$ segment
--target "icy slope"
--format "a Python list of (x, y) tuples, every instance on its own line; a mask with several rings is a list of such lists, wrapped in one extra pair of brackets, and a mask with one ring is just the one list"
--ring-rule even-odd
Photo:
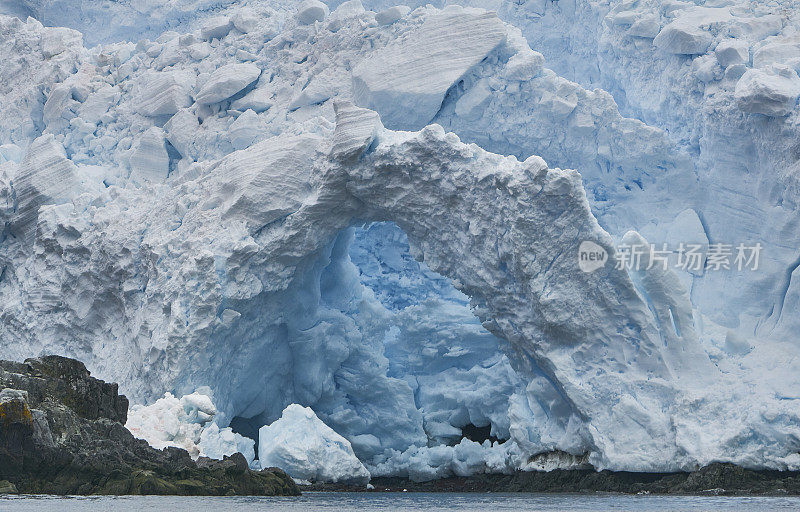
[[(578, 267), (577, 249), (586, 239), (615, 256), (614, 242), (646, 244), (634, 227), (653, 241), (719, 241), (703, 209), (710, 172), (694, 149), (658, 128), (621, 115), (610, 93), (586, 89), (555, 74), (516, 30), (481, 10), (423, 8), (373, 13), (351, 1), (332, 12), (311, 4), (281, 22), (234, 9), (231, 17), (215, 17), (193, 32), (163, 34), (156, 39), (83, 49), (70, 33), (4, 17), (1, 46), (26, 63), (7, 75), (15, 83), (1, 98), (25, 123), (3, 117), (0, 175), (4, 237), (0, 245), (3, 358), (55, 352), (81, 357), (95, 373), (118, 382), (136, 402), (152, 403), (168, 391), (179, 397), (209, 385), (218, 409), (213, 429), (248, 423), (252, 431), (274, 422), (291, 403), (311, 407), (320, 420), (344, 438), (372, 474), (400, 474), (417, 478), (590, 463), (615, 469), (673, 470), (725, 459), (757, 467), (798, 467), (797, 372), (784, 367), (796, 351), (790, 330), (794, 316), (778, 314), (780, 328), (755, 340), (750, 328), (773, 291), (785, 290), (784, 311), (797, 306), (783, 259), (793, 248), (766, 236), (763, 272), (754, 275), (676, 273), (655, 268), (604, 268), (588, 274)], [(766, 293), (742, 308), (753, 283)], [(790, 135), (791, 118), (772, 120)], [(485, 432), (477, 442), (465, 438), (471, 429)], [(727, 318), (742, 312), (741, 328)]]

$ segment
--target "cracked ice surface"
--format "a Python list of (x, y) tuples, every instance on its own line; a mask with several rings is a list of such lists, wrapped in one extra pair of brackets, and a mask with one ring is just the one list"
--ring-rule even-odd
[[(797, 153), (797, 22), (788, 3), (766, 2), (699, 6), (682, 2), (491, 2), (499, 15), (461, 7), (401, 9), (380, 1), (320, 4), (280, 2), (162, 2), (132, 14), (130, 6), (98, 0), (60, 20), (74, 29), (44, 27), (35, 19), (0, 18), (0, 49), (15, 58), (0, 68), (0, 220), (4, 225), (0, 253), (0, 357), (15, 359), (52, 351), (81, 358), (96, 375), (119, 382), (138, 407), (139, 434), (153, 443), (174, 443), (217, 457), (248, 444), (226, 427), (236, 417), (275, 427), (274, 436), (287, 435), (281, 414), (291, 403), (311, 407), (318, 422), (344, 437), (371, 475), (435, 476), (578, 465), (637, 470), (689, 469), (719, 459), (756, 467), (800, 468), (796, 368), (798, 308)], [(761, 242), (765, 247), (761, 270), (752, 273), (686, 272), (643, 267), (580, 272), (576, 250), (583, 239), (594, 241), (614, 255), (613, 244)], [(9, 14), (33, 15), (50, 25), (63, 2), (5, 2), (0, 5)], [(206, 385), (210, 419), (190, 418), (196, 390)], [(462, 428), (487, 427), (503, 444), (462, 439)], [(167, 429), (154, 420), (167, 409), (174, 420)]]

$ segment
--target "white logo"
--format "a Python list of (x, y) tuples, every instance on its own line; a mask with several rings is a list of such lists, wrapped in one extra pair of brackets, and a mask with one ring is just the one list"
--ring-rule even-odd
[(608, 255), (606, 249), (594, 242), (590, 241), (583, 241), (578, 248), (578, 264), (580, 269), (584, 272), (589, 273), (601, 268), (604, 267), (608, 259)]

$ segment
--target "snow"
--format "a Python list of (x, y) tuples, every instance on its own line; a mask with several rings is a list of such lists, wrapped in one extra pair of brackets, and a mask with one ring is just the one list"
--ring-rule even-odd
[[(54, 352), (83, 359), (95, 375), (117, 382), (134, 403), (129, 427), (156, 445), (172, 443), (215, 458), (254, 446), (229, 425), (273, 426), (292, 403), (343, 437), (368, 473), (425, 479), (456, 474), (581, 467), (652, 471), (689, 469), (720, 459), (759, 468), (800, 468), (797, 401), (798, 263), (798, 99), (796, 2), (749, 2), (491, 1), (496, 14), (476, 9), (487, 3), (466, 0), (442, 9), (410, 1), (407, 9), (382, 0), (318, 3), (173, 0), (156, 4), (35, 2), (21, 1), (4, 5), (81, 31), (47, 28), (35, 19), (0, 18), (0, 50), (16, 56), (0, 69), (0, 264), (0, 357), (13, 359)], [(644, 263), (657, 258), (649, 245), (762, 243), (764, 249), (758, 272), (603, 267), (583, 272), (576, 251), (586, 240), (614, 260), (618, 243), (642, 247)], [(484, 428), (499, 441), (469, 441), (464, 431)]]
[(311, 408), (291, 404), (285, 408), (280, 418), (271, 424), (260, 427), (258, 452), (260, 464), (264, 467), (280, 467), (294, 479), (315, 482), (341, 482), (357, 484), (367, 484), (370, 479), (370, 473), (355, 455), (349, 441), (338, 434), (319, 419)]

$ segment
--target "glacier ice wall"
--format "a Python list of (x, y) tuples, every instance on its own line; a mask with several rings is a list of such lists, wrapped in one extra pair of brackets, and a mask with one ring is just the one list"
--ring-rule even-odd
[[(687, 469), (719, 459), (756, 467), (796, 468), (799, 464), (795, 372), (797, 289), (795, 152), (796, 126), (791, 15), (776, 25), (768, 7), (693, 12), (683, 3), (495, 2), (499, 16), (457, 7), (370, 12), (357, 1), (294, 16), (292, 6), (255, 2), (247, 6), (214, 4), (184, 17), (180, 1), (162, 4), (152, 26), (130, 18), (125, 5), (94, 11), (95, 3), (63, 22), (88, 33), (102, 14), (132, 19), (130, 31), (92, 32), (85, 48), (80, 32), (0, 16), (0, 48), (15, 57), (1, 74), (0, 173), (2, 357), (15, 359), (50, 351), (80, 357), (96, 374), (118, 382), (134, 401), (152, 403), (166, 391), (182, 396), (209, 385), (216, 400), (218, 428), (242, 417), (257, 426), (273, 423), (292, 402), (312, 407), (321, 420), (347, 439), (372, 474), (401, 474), (418, 478), (546, 466), (556, 460), (589, 461), (597, 467), (638, 470)], [(605, 268), (588, 274), (578, 268), (577, 249), (583, 240), (594, 241), (615, 257), (615, 242), (762, 242), (765, 247), (761, 271), (748, 274)], [(504, 444), (461, 439), (468, 427), (486, 428)], [(65, 9), (57, 2), (43, 2), (38, 17)], [(32, 9), (27, 2), (5, 3), (17, 10)], [(363, 2), (379, 11), (388, 5)]]

